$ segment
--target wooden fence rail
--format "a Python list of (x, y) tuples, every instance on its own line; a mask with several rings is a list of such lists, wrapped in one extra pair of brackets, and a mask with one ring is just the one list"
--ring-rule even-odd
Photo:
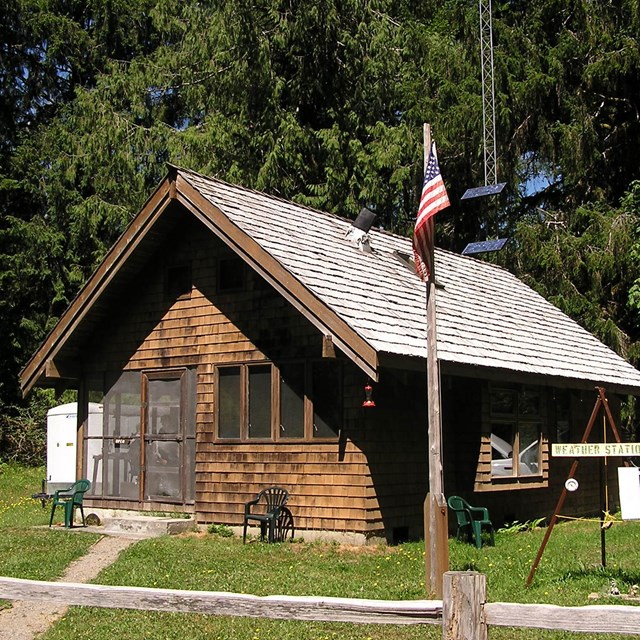
[(290, 596), (257, 596), (244, 594), (135, 587), (36, 581), (0, 577), (0, 598), (14, 600), (35, 600), (54, 601), (60, 604), (173, 612), (188, 612), (215, 615), (299, 620), (306, 621), (316, 620), (338, 622), (388, 624), (440, 624), (442, 617), (442, 601), (391, 601), (320, 597)]
[(563, 631), (615, 634), (640, 635), (640, 607), (615, 605), (603, 605), (571, 607), (544, 604), (486, 603), (486, 575), (474, 572), (449, 572), (444, 575), (443, 604), (443, 640), (486, 640), (488, 636), (488, 627), (499, 626), (518, 628), (533, 628)]
[(279, 596), (257, 596), (242, 594), (37, 581), (0, 577), (0, 599), (54, 601), (58, 604), (173, 612), (187, 612), (213, 615), (375, 624), (442, 624), (444, 640), (486, 640), (489, 626), (550, 629), (592, 633), (640, 635), (640, 607), (611, 605), (569, 607), (541, 604), (486, 603), (486, 576), (473, 572), (447, 572), (444, 577), (443, 600), (390, 601), (321, 597)]

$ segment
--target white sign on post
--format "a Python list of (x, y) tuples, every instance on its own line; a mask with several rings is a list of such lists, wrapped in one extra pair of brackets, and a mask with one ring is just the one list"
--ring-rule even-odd
[(619, 492), (622, 520), (640, 520), (640, 469), (636, 467), (618, 467), (619, 487)]
[(556, 443), (552, 444), (552, 456), (557, 457), (603, 457), (616, 456), (620, 457), (631, 456), (640, 456), (640, 443), (622, 443), (612, 442), (610, 443), (578, 443), (574, 444), (562, 443)]

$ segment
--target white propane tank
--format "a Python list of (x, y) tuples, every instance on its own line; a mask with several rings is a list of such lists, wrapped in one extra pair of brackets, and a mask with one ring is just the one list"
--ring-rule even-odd
[[(57, 489), (69, 487), (76, 481), (77, 444), (77, 403), (74, 402), (51, 408), (47, 413), (47, 482), (46, 490), (50, 495)], [(95, 403), (89, 403), (89, 424), (96, 422), (101, 426), (102, 416), (102, 405)]]

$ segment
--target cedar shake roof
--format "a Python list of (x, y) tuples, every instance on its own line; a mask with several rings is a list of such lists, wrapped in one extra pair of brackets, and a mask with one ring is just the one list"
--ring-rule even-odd
[[(101, 292), (117, 275), (149, 229), (156, 225), (168, 203), (176, 199), (277, 288), (289, 301), (367, 373), (376, 379), (380, 356), (426, 358), (426, 287), (401, 258), (412, 254), (411, 239), (373, 228), (369, 233), (371, 253), (361, 251), (345, 238), (352, 221), (181, 169), (173, 169), (128, 228), (20, 375), (24, 393), (57, 370), (51, 363), (65, 351), (65, 346), (92, 306), (99, 304)], [(619, 392), (640, 394), (640, 372), (508, 271), (480, 260), (436, 249), (435, 256), (438, 358), (461, 374), (476, 367), (474, 375), (504, 372), (551, 377), (558, 385), (603, 386)]]
[[(257, 241), (287, 269), (339, 315), (379, 352), (426, 358), (426, 286), (394, 253), (412, 255), (411, 239), (374, 229), (369, 232), (372, 253), (361, 252), (345, 239), (351, 221), (181, 170), (180, 174), (233, 222)], [(472, 258), (436, 249), (435, 256), (438, 358), (443, 362), (486, 367), (585, 381), (603, 385), (620, 385), (640, 391), (640, 372), (524, 283), (503, 268)]]

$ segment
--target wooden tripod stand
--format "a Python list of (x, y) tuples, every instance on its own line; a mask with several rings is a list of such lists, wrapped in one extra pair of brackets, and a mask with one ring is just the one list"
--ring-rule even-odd
[[(598, 396), (591, 415), (582, 438), (581, 444), (587, 442), (598, 415), (601, 408), (603, 408), (607, 419), (617, 443), (622, 443), (605, 394), (605, 389), (601, 387), (596, 387)], [(547, 529), (539, 550), (526, 581), (526, 587), (530, 586), (540, 561), (564, 503), (567, 496), (568, 491), (565, 481), (565, 486), (562, 491), (549, 525)], [(601, 554), (603, 567), (606, 565), (605, 542), (605, 527), (601, 526)], [(570, 469), (567, 480), (572, 479), (576, 472), (580, 460), (577, 456)], [(600, 524), (604, 524), (603, 518)]]

